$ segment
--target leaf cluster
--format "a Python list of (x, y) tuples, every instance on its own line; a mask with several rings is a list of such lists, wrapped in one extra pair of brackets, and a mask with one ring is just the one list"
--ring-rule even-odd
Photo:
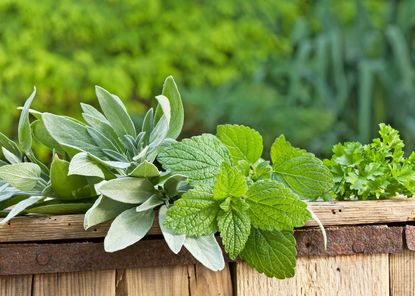
[(381, 123), (379, 126), (379, 132), (380, 138), (375, 138), (371, 143), (364, 145), (358, 142), (347, 142), (342, 144), (338, 144), (333, 147), (333, 156), (329, 159), (324, 160), (324, 164), (329, 168), (334, 177), (335, 185), (331, 193), (333, 198), (340, 200), (355, 199), (385, 199), (400, 195), (413, 196), (415, 193), (415, 154), (413, 151), (408, 158), (404, 156), (404, 142), (400, 137), (399, 132), (388, 125)]

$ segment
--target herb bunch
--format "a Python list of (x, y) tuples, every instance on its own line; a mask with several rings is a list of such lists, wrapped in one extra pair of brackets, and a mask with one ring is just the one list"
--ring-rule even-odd
[(406, 158), (404, 154), (404, 143), (400, 137), (399, 132), (388, 125), (381, 123), (379, 126), (379, 132), (380, 138), (373, 139), (372, 143), (364, 145), (358, 142), (347, 142), (342, 144), (338, 144), (333, 147), (333, 155), (331, 159), (324, 160), (324, 164), (329, 168), (334, 177), (335, 185), (331, 193), (332, 197), (339, 200), (359, 199), (363, 200), (372, 199), (385, 199), (400, 195), (413, 196), (415, 193), (415, 153), (413, 152)]

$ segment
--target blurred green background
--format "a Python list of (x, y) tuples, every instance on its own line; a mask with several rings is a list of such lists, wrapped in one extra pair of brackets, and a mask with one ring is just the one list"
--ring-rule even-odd
[(377, 133), (377, 122), (387, 122), (399, 129), (411, 148), (415, 142), (415, 1), (349, 0), (325, 1), (278, 1), (260, 0), (182, 1), (178, 0), (116, 1), (23, 0), (19, 1), (0, 0), (0, 129), (10, 136), (15, 136), (17, 111), (36, 84), (38, 93), (34, 108), (78, 116), (80, 100), (96, 104), (93, 85), (98, 84), (121, 97), (138, 123), (146, 108), (154, 103), (153, 97), (160, 93), (163, 80), (168, 74), (174, 76), (182, 93), (186, 110), (186, 124), (183, 136), (214, 131), (216, 125), (224, 122), (248, 124), (264, 134), (267, 146), (279, 134), (284, 133), (289, 140), (322, 156), (327, 156), (333, 144), (339, 141), (356, 139), (366, 142)]

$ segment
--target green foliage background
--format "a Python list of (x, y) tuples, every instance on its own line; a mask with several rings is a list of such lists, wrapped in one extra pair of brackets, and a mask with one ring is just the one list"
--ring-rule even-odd
[(56, 1), (2, 0), (0, 4), (0, 129), (13, 137), (19, 107), (31, 92), (33, 85), (37, 85), (38, 93), (34, 108), (72, 115), (79, 114), (79, 101), (95, 102), (93, 85), (98, 84), (121, 97), (139, 120), (145, 106), (152, 104), (152, 96), (160, 92), (162, 82), (167, 75), (173, 74), (182, 91), (186, 109), (185, 135), (214, 130), (216, 124), (225, 122), (248, 124), (263, 132), (268, 147), (276, 134), (283, 133), (296, 145), (300, 145), (320, 154), (328, 154), (332, 144), (345, 139), (357, 139), (366, 142), (376, 134), (377, 122), (387, 121), (400, 130), (407, 142), (413, 145), (415, 137), (415, 83), (414, 78), (415, 16), (415, 1), (358, 0), (320, 1), (295, 0), (291, 1), (246, 0), (196, 1), (127, 0), (123, 1)]

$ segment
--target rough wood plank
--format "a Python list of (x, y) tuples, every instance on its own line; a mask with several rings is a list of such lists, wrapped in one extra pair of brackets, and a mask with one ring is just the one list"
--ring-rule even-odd
[(34, 275), (33, 291), (32, 296), (54, 296), (58, 295), (63, 296), (115, 296), (115, 270), (109, 270), (105, 271), (95, 271), (71, 273), (47, 274)]
[[(309, 204), (309, 208), (316, 214), (325, 226), (346, 225), (371, 224), (385, 224), (397, 222), (402, 222), (415, 221), (415, 198), (396, 198), (391, 200), (367, 201), (355, 201), (333, 202), (314, 202)], [(315, 226), (317, 225), (315, 221), (310, 220), (305, 226)]]
[(199, 264), (194, 265), (150, 268), (117, 270), (117, 282), (116, 286), (117, 296), (182, 296), (200, 295), (209, 296), (232, 296), (232, 284), (228, 265), (222, 272), (215, 272), (211, 271)]
[[(83, 223), (83, 219), (84, 215), (61, 215), (59, 216), (33, 216), (17, 217), (4, 225), (0, 225), (0, 242), (21, 242), (36, 241), (59, 240), (64, 240), (88, 238), (104, 238), (111, 223), (109, 222), (98, 225), (87, 230), (84, 230)], [(149, 232), (149, 235), (156, 234), (161, 234), (157, 219), (153, 227)]]
[(190, 290), (190, 295), (225, 296), (231, 296), (233, 292), (229, 266), (227, 264), (224, 270), (220, 272), (214, 272), (204, 267), (200, 264), (196, 264), (194, 265), (188, 265), (188, 271)]
[(285, 280), (271, 279), (261, 274), (259, 274), (244, 263), (237, 263), (237, 280), (236, 280), (238, 296), (307, 296), (313, 295), (336, 296), (365, 296), (369, 295), (384, 296), (389, 295), (389, 277), (388, 254), (380, 254), (376, 255), (361, 255), (326, 257), (307, 257), (299, 258), (296, 271), (296, 276), (290, 279)]
[[(415, 221), (415, 198), (409, 199), (405, 198), (397, 198), (392, 200), (368, 201), (326, 202), (317, 202), (309, 203), (309, 207), (319, 218), (325, 226), (351, 225), (368, 224), (385, 224), (397, 222), (402, 222)], [(19, 242), (36, 241), (59, 240), (94, 238), (103, 238), (106, 234), (110, 223), (106, 223), (96, 226), (86, 232), (83, 227), (83, 215), (65, 215), (61, 216), (52, 216), (48, 217), (40, 216), (19, 217), (14, 219), (5, 225), (0, 225), (0, 243), (5, 242)], [(157, 220), (148, 235), (161, 235)], [(316, 226), (315, 221), (309, 221), (305, 226)]]
[(390, 255), (390, 276), (391, 296), (413, 296), (415, 293), (415, 251), (406, 250), (404, 252)]
[(117, 279), (116, 284), (117, 296), (163, 296), (167, 295), (176, 296), (190, 296), (189, 292), (187, 266), (170, 266), (166, 267), (147, 268), (135, 269), (119, 270), (117, 273)]
[(22, 296), (32, 296), (32, 285), (33, 275), (20, 275), (18, 276), (0, 276), (0, 296), (15, 296), (17, 295)]

